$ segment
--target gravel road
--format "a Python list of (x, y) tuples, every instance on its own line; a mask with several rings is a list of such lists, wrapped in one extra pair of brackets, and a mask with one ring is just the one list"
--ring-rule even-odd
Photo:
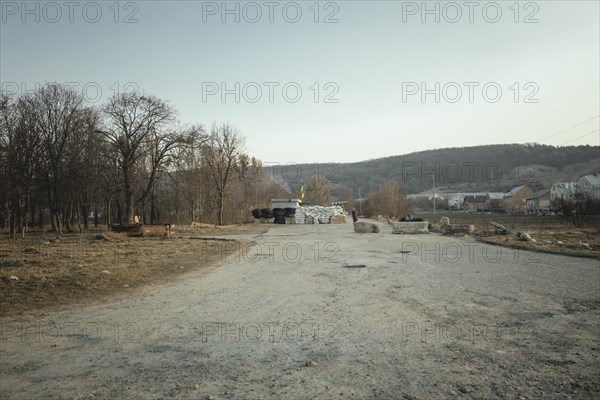
[(0, 321), (0, 398), (5, 399), (144, 399), (167, 398), (181, 399), (432, 398), (598, 398), (600, 394), (600, 266), (597, 260), (534, 253), (480, 244), (469, 238), (451, 238), (438, 235), (392, 235), (390, 227), (381, 224), (381, 234), (354, 234), (351, 223), (344, 225), (281, 226), (250, 238), (257, 244), (247, 253), (239, 252), (217, 267), (189, 272), (174, 281), (140, 290), (124, 299), (84, 307)]

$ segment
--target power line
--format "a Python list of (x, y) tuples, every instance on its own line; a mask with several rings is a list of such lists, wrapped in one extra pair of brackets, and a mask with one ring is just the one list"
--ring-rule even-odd
[(600, 131), (599, 129), (597, 129), (593, 131), (583, 135), (576, 138), (563, 143), (558, 146), (560, 146), (577, 140), (595, 133)]
[(546, 137), (536, 140), (536, 142), (538, 141), (542, 141), (553, 137), (563, 133), (569, 130), (584, 124), (590, 121), (599, 117), (600, 117), (600, 115), (598, 115), (596, 116), (591, 118), (572, 126), (561, 131)]
[(528, 125), (541, 119), (570, 104), (581, 98), (586, 96), (591, 93), (598, 90), (600, 86), (598, 86), (572, 99), (565, 103), (564, 103), (557, 107), (541, 115), (535, 119), (527, 122), (512, 130), (502, 135), (504, 136), (508, 135), (519, 130)]

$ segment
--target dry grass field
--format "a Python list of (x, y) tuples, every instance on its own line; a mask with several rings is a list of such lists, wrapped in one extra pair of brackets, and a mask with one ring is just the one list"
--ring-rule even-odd
[[(58, 238), (53, 234), (33, 231), (24, 239), (9, 242), (5, 231), (0, 240), (0, 317), (19, 315), (24, 312), (46, 308), (50, 309), (72, 304), (82, 304), (127, 294), (136, 289), (157, 282), (169, 281), (193, 268), (203, 268), (220, 264), (229, 255), (240, 250), (240, 246), (248, 246), (247, 242), (235, 241), (235, 235), (265, 232), (267, 227), (253, 225), (217, 227), (207, 225), (196, 228), (177, 229), (173, 238), (132, 238), (125, 235), (99, 231), (85, 234), (66, 234)], [(211, 236), (232, 235), (231, 240), (219, 240)]]
[[(474, 224), (476, 229), (474, 237), (486, 243), (512, 247), (529, 250), (574, 256), (600, 258), (600, 216), (593, 216), (584, 228), (576, 228), (568, 219), (558, 216), (517, 215), (476, 213), (448, 212), (440, 211), (434, 217), (433, 213), (421, 213), (416, 215), (436, 224), (442, 216), (448, 216), (452, 224)], [(496, 234), (494, 227), (489, 223), (493, 221), (501, 224), (510, 229), (530, 233), (536, 243), (521, 241), (517, 236)], [(581, 244), (586, 243), (589, 247)]]
[[(35, 310), (60, 308), (68, 305), (89, 303), (126, 295), (137, 289), (153, 284), (172, 280), (191, 269), (206, 268), (223, 262), (229, 255), (240, 251), (240, 246), (248, 246), (250, 241), (236, 241), (236, 235), (253, 235), (266, 232), (275, 225), (256, 225), (252, 224), (220, 227), (211, 225), (201, 224), (194, 226), (176, 227), (171, 238), (131, 238), (124, 235), (98, 230), (83, 234), (65, 234), (58, 238), (54, 234), (33, 231), (24, 239), (9, 242), (5, 231), (0, 239), (0, 317), (14, 316)], [(449, 216), (452, 223), (476, 224), (476, 238), (486, 243), (537, 251), (577, 256), (600, 258), (600, 226), (596, 218), (587, 228), (576, 228), (567, 222), (556, 217), (544, 218), (532, 216), (518, 216), (440, 212), (436, 216), (437, 220), (444, 215)], [(529, 232), (537, 243), (521, 241), (515, 236), (495, 234), (490, 221), (499, 222), (512, 229)], [(419, 215), (431, 221), (437, 221), (432, 214)], [(583, 247), (580, 242), (587, 243), (590, 247)]]

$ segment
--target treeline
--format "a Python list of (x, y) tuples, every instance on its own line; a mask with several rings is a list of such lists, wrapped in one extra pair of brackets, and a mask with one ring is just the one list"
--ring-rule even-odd
[(0, 226), (8, 228), (11, 237), (25, 233), (29, 227), (49, 225), (54, 232), (80, 232), (92, 225), (130, 223), (137, 220), (143, 223), (187, 223), (194, 221), (219, 224), (244, 222), (251, 219), (250, 209), (268, 206), (271, 198), (289, 195), (281, 186), (266, 179), (261, 162), (245, 153), (245, 138), (236, 128), (227, 124), (213, 125), (208, 132), (203, 125), (183, 126), (177, 118), (177, 111), (164, 100), (138, 92), (117, 94), (100, 107), (86, 104), (82, 96), (69, 87), (51, 82), (33, 92), (21, 95), (0, 95)]

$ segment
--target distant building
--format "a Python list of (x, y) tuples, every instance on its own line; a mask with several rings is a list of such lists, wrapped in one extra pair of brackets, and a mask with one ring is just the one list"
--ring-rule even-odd
[(575, 194), (577, 187), (576, 182), (560, 182), (552, 185), (550, 189), (550, 195), (552, 207), (554, 208), (558, 207), (558, 201), (568, 201), (572, 200)]
[(462, 208), (468, 210), (475, 210), (482, 211), (487, 208), (488, 202), (489, 199), (487, 195), (477, 195), (473, 196), (469, 195), (464, 197), (463, 204)]
[(460, 209), (460, 206), (458, 197), (456, 195), (452, 195), (452, 196), (448, 198), (448, 206), (450, 210), (456, 210)]
[(500, 192), (490, 192), (488, 193), (487, 193), (489, 200), (503, 200), (504, 198), (504, 193)]
[(491, 211), (504, 211), (504, 193), (500, 192), (491, 192), (487, 194), (488, 196), (488, 210)]
[[(469, 209), (470, 210), (476, 209), (489, 210), (500, 209), (504, 206), (502, 204), (505, 194), (501, 192), (491, 192), (487, 193), (481, 192), (474, 192), (470, 193), (457, 193), (450, 196), (448, 200), (448, 205), (451, 210)], [(483, 204), (483, 198), (485, 198), (485, 204)]]
[(463, 208), (464, 201), (467, 196), (486, 196), (486, 193), (480, 192), (475, 192), (473, 193), (457, 193), (451, 197), (449, 199), (449, 203), (448, 201), (449, 208), (453, 209), (458, 210)]
[(581, 192), (585, 194), (595, 200), (600, 199), (600, 173), (595, 175), (586, 175), (580, 178), (577, 183), (577, 189)]
[[(436, 201), (442, 200), (443, 202), (445, 199), (445, 198), (439, 194), (436, 193), (435, 195)], [(433, 201), (433, 195), (430, 195), (428, 198), (429, 201)]]
[(544, 214), (549, 212), (551, 207), (551, 196), (550, 189), (543, 189), (536, 192), (530, 197), (526, 199), (526, 203), (527, 213), (532, 214), (537, 214), (542, 213)]
[(507, 192), (504, 196), (505, 209), (509, 212), (520, 213), (525, 213), (527, 209), (526, 206), (526, 199), (533, 196), (534, 192), (528, 185), (521, 185), (523, 186), (518, 186)]
[(296, 198), (291, 198), (289, 199), (272, 199), (271, 202), (271, 207), (272, 209), (277, 208), (295, 208), (299, 207), (302, 202), (300, 199)]

